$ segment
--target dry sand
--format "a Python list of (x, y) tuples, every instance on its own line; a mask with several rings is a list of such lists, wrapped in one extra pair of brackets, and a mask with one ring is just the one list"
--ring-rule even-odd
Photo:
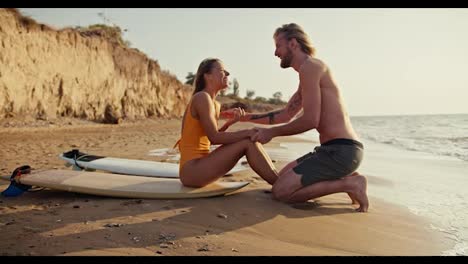
[[(299, 205), (288, 205), (272, 199), (269, 185), (250, 170), (230, 177), (223, 177), (224, 181), (251, 181), (247, 187), (223, 197), (176, 200), (116, 199), (58, 191), (48, 189), (27, 193), (15, 198), (0, 197), (0, 255), (154, 255), (158, 256), (181, 255), (225, 255), (229, 256), (248, 255), (341, 255), (438, 255), (451, 246), (440, 234), (430, 230), (428, 221), (410, 213), (406, 209), (370, 196), (371, 205), (368, 213), (357, 213), (346, 194), (341, 193), (327, 196)], [(73, 148), (98, 155), (149, 160), (162, 160), (148, 155), (149, 150), (172, 147), (179, 137), (180, 119), (152, 119), (115, 125), (105, 125), (69, 119), (51, 121), (9, 120), (0, 122), (0, 173), (5, 176), (20, 165), (29, 164), (35, 169), (67, 169), (57, 155)], [(280, 142), (301, 140), (292, 138), (277, 138), (264, 147), (277, 147)], [(374, 185), (386, 186), (392, 184), (375, 178), (369, 179), (369, 189)], [(0, 190), (6, 189), (8, 183), (0, 180)], [(279, 161), (275, 164), (279, 169), (286, 163)], [(247, 125), (234, 125), (233, 131)]]

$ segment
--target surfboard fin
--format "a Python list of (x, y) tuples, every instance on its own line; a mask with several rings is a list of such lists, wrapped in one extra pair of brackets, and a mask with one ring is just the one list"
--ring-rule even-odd
[(72, 166), (72, 170), (75, 171), (81, 171), (84, 169), (82, 167), (76, 166), (74, 163)]
[(72, 170), (77, 171), (84, 171), (93, 172), (97, 170), (95, 169), (93, 169), (84, 167), (78, 166), (74, 164), (70, 164), (71, 167), (72, 165)]
[(28, 164), (23, 166), (19, 167), (14, 170), (10, 178), (10, 184), (8, 188), (1, 193), (3, 197), (15, 197), (20, 195), (24, 192), (29, 190), (32, 186), (28, 185), (20, 184), (19, 180), (22, 174), (28, 174), (31, 172), (31, 168)]

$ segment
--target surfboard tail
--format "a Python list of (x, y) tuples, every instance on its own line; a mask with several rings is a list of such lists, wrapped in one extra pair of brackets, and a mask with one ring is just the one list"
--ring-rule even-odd
[(20, 179), (21, 175), (25, 174), (29, 174), (31, 171), (31, 167), (28, 165), (23, 165), (23, 166), (16, 168), (13, 172), (10, 178), (10, 184), (7, 189), (2, 192), (1, 191), (2, 196), (7, 197), (15, 197), (20, 195), (26, 191), (27, 191), (33, 186), (27, 185), (25, 185), (20, 183)]

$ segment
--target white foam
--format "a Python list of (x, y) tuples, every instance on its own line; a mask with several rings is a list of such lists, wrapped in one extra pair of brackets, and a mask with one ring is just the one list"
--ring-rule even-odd
[(442, 252), (441, 256), (468, 256), (468, 245), (466, 242), (463, 242), (455, 244), (454, 248), (446, 251)]
[(359, 171), (364, 174), (368, 173), (384, 179), (392, 181), (394, 185), (394, 189), (382, 188), (377, 188), (370, 183), (368, 189), (369, 195), (393, 202), (407, 207), (411, 213), (427, 218), (432, 222), (431, 229), (436, 230), (456, 243), (455, 248), (440, 254), (466, 255), (466, 246), (468, 242), (468, 227), (463, 219), (468, 218), (466, 199), (468, 199), (467, 179), (468, 167), (464, 161), (437, 156), (429, 153), (415, 152), (399, 149), (394, 146), (370, 142), (364, 142), (365, 149), (364, 160)]

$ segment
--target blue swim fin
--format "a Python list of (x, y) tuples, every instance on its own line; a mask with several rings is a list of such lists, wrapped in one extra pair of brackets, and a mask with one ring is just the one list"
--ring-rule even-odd
[(3, 197), (15, 197), (20, 195), (24, 192), (29, 190), (32, 186), (19, 183), (19, 180), (22, 174), (27, 174), (31, 172), (31, 168), (28, 164), (23, 166), (19, 167), (14, 170), (11, 177), (10, 178), (10, 184), (8, 188), (1, 193)]

